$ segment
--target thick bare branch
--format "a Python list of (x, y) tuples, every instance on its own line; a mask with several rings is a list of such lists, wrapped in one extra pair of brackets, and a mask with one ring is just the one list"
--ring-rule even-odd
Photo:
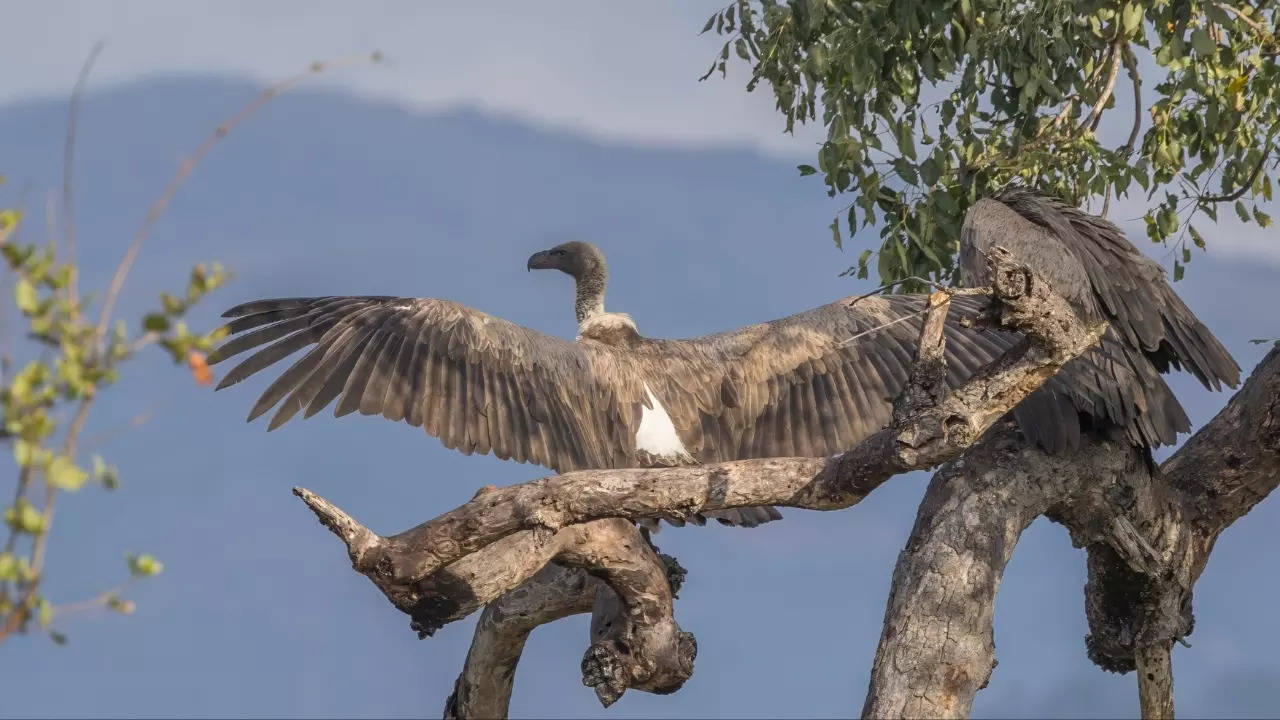
[(914, 528), (895, 568), (882, 635), (875, 659), (863, 717), (967, 717), (976, 692), (985, 685), (995, 664), (992, 622), (995, 594), (1021, 532), (1037, 517), (1051, 511), (1059, 500), (1087, 482), (1108, 483), (1130, 471), (1135, 455), (1108, 443), (1089, 445), (1076, 454), (1047, 455), (1026, 444), (1010, 422), (1002, 422), (979, 444), (935, 475), (920, 506)]
[(1247, 513), (1280, 484), (1280, 348), (1274, 348), (1260, 363), (1244, 386), (1214, 419), (1187, 441), (1177, 453), (1161, 466), (1169, 484), (1187, 495), (1187, 507), (1202, 528), (1216, 534)]
[[(943, 331), (949, 296), (943, 291), (929, 297), (914, 371), (903, 394), (896, 399), (892, 424), (849, 451), (832, 458), (776, 458), (677, 468), (581, 471), (480, 494), (464, 506), (399, 535), (380, 538), (310, 491), (294, 489), (323, 522), (344, 541), (356, 570), (369, 577), (397, 607), (411, 615), (413, 628), (425, 635), (525, 582), (533, 594), (545, 579), (526, 582), (550, 561), (585, 568), (600, 576), (617, 594), (598, 593), (592, 644), (583, 662), (584, 680), (607, 706), (629, 687), (664, 693), (678, 688), (690, 674), (696, 649), (692, 636), (679, 630), (672, 617), (671, 592), (663, 565), (629, 520), (658, 517), (684, 517), (695, 512), (765, 504), (832, 510), (856, 503), (893, 475), (953, 460), (1001, 417), (1064, 365), (1097, 342), (1104, 327), (1085, 327), (1062, 298), (998, 248), (990, 256), (994, 320), (1027, 336), (1017, 348), (954, 390), (945, 383)], [(510, 694), (510, 677), (531, 624), (515, 621), (508, 631), (478, 631), (475, 658), (464, 671), (447, 712), (463, 717), (475, 710), (502, 714)], [(581, 608), (582, 592), (550, 604), (540, 617), (549, 618)], [(495, 629), (501, 602), (485, 614)], [(487, 706), (478, 698), (480, 688), (492, 693)], [(479, 666), (498, 677), (481, 681)], [(1023, 525), (1016, 525), (1009, 548)]]
[[(576, 471), (484, 494), (453, 511), (401, 534), (349, 547), (355, 569), (378, 581), (405, 584), (420, 581), (450, 564), (518, 532), (534, 532), (533, 544), (549, 544), (559, 528), (603, 518), (685, 517), (689, 514), (736, 507), (775, 505), (825, 510), (852, 506), (893, 475), (911, 470), (929, 468), (958, 456), (991, 425), (1068, 362), (1096, 343), (1104, 327), (1084, 327), (1064, 300), (1022, 266), (1009, 262), (1000, 251), (993, 255), (994, 292), (1001, 325), (1024, 332), (1028, 339), (1018, 348), (946, 395), (909, 389), (895, 406), (894, 423), (847, 452), (832, 458), (772, 458), (673, 468)], [(324, 508), (308, 502), (327, 525)], [(295, 491), (305, 499), (311, 494), (301, 488)]]
[(1138, 675), (1139, 698), (1141, 717), (1145, 720), (1170, 720), (1174, 719), (1173, 686), (1171, 660), (1172, 641), (1163, 641), (1138, 648), (1136, 659)]
[(1047, 455), (1024, 444), (1010, 424), (996, 427), (983, 441), (937, 473), (921, 505), (912, 535), (898, 562), (864, 712), (865, 716), (953, 717), (967, 715), (977, 690), (984, 686), (995, 663), (991, 624), (996, 588), (1021, 530), (1042, 514), (1068, 527), (1074, 545), (1087, 548), (1089, 579), (1085, 589), (1089, 657), (1102, 668), (1120, 673), (1140, 668), (1139, 691), (1144, 717), (1173, 716), (1168, 647), (1192, 631), (1191, 593), (1219, 533), (1276, 487), (1280, 473), (1280, 352), (1270, 353), (1225, 408), (1158, 470), (1143, 451), (1097, 438), (1073, 454)]
[(479, 619), (463, 669), (446, 704), (444, 715), (445, 719), (482, 718), (498, 718), (507, 716), (516, 668), (529, 635), (536, 627), (572, 615), (591, 612), (602, 584), (582, 570), (550, 563), (528, 580), (485, 607)]
[[(526, 583), (551, 562), (586, 571), (599, 578), (612, 593), (598, 593), (618, 604), (596, 612), (603, 620), (583, 661), (584, 683), (594, 688), (603, 705), (613, 704), (628, 687), (662, 694), (677, 690), (691, 674), (697, 645), (692, 635), (681, 630), (673, 617), (673, 593), (666, 565), (632, 522), (610, 518), (571, 526), (554, 533), (543, 529), (514, 533), (423, 578), (405, 582), (375, 571), (365, 573), (393, 604), (411, 617), (411, 627), (423, 638), (448, 623), (463, 618), (524, 582), (531, 597), (512, 596), (485, 614), (495, 623), (506, 608), (526, 608), (573, 578), (544, 575), (535, 582)], [(510, 681), (487, 677), (507, 667), (513, 671), (528, 632), (538, 623), (583, 610), (581, 593), (556, 600), (549, 609), (533, 613), (490, 637), (478, 634), (481, 645), (472, 649), (476, 662), (495, 661), (497, 666), (474, 665), (470, 657), (445, 713), (450, 717), (486, 717), (493, 707), (509, 701)], [(295, 491), (325, 525), (347, 544), (353, 562), (374, 543), (383, 541), (322, 498), (300, 488)], [(481, 500), (501, 492), (488, 487), (476, 495)], [(505, 695), (483, 695), (505, 689)]]

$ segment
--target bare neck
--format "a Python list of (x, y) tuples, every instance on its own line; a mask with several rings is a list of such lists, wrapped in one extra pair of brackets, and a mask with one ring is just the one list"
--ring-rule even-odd
[(603, 267), (592, 269), (576, 279), (576, 293), (575, 312), (577, 320), (580, 326), (589, 319), (604, 313), (604, 298), (607, 281), (607, 272)]

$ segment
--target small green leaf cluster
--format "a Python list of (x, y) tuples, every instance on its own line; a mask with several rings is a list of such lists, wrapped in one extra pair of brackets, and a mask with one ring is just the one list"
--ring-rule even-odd
[[(194, 334), (180, 318), (207, 294), (227, 282), (227, 273), (218, 263), (195, 265), (181, 295), (160, 294), (160, 309), (141, 318), (142, 332), (131, 335), (125, 322), (118, 320), (110, 333), (105, 318), (89, 318), (93, 298), (79, 294), (77, 268), (68, 251), (60, 256), (53, 243), (42, 246), (21, 241), (22, 212), (12, 209), (0, 211), (0, 256), (12, 275), (13, 303), (27, 323), (28, 359), (18, 365), (10, 355), (3, 358), (0, 380), (0, 439), (9, 442), (17, 472), (12, 502), (0, 510), (7, 532), (0, 563), (0, 639), (35, 626), (49, 633), (56, 642), (66, 638), (50, 626), (55, 616), (67, 608), (56, 607), (41, 591), (46, 544), (57, 494), (78, 491), (90, 483), (111, 491), (120, 486), (119, 471), (95, 454), (86, 468), (79, 460), (79, 437), (92, 402), (118, 379), (120, 366), (149, 344), (159, 344), (177, 363), (186, 363), (192, 353), (207, 352), (221, 336), (221, 331)], [(128, 555), (127, 564), (130, 580), (157, 575), (163, 567), (151, 554)], [(121, 598), (119, 587), (90, 600), (90, 605), (124, 613), (133, 612), (134, 604)]]
[(184, 362), (192, 352), (209, 353), (225, 335), (225, 328), (221, 327), (207, 333), (193, 334), (185, 323), (180, 320), (190, 308), (199, 302), (210, 292), (222, 286), (231, 278), (220, 263), (215, 262), (208, 265), (199, 263), (193, 267), (184, 293), (178, 297), (166, 292), (160, 294), (160, 308), (145, 315), (142, 320), (144, 332), (157, 335), (159, 345), (167, 351), (175, 362)]
[[(1152, 208), (1145, 221), (1152, 241), (1176, 245), (1175, 276), (1180, 278), (1192, 245), (1204, 247), (1204, 237), (1190, 222), (1198, 212), (1216, 220), (1218, 206), (1230, 203), (1242, 220), (1268, 228), (1272, 220), (1255, 203), (1271, 199), (1280, 119), (1280, 74), (1276, 33), (1280, 7), (1266, 2), (1202, 2), (1195, 0), (1084, 0), (1068, 3), (1051, 0), (926, 0), (908, 3), (891, 0), (737, 0), (710, 17), (703, 29), (727, 37), (707, 74), (726, 74), (731, 52), (752, 67), (747, 90), (768, 83), (789, 132), (798, 124), (821, 121), (828, 133), (815, 163), (798, 166), (802, 175), (821, 175), (830, 196), (853, 193), (853, 200), (830, 224), (836, 244), (860, 228), (879, 226), (880, 243), (846, 272), (867, 276), (872, 260), (885, 283), (915, 277), (954, 281), (960, 224), (970, 204), (1012, 183), (1030, 184), (1074, 202), (1126, 195), (1140, 186)], [(1144, 103), (1142, 64), (1160, 68)], [(1104, 126), (1102, 119), (1118, 105), (1134, 112)], [(921, 283), (907, 282), (899, 287), (915, 292)], [(1102, 141), (1114, 127), (1115, 142)]]

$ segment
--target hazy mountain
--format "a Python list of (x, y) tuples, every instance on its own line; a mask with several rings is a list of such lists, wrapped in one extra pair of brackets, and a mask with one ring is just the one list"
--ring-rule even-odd
[[(461, 109), (427, 116), (335, 94), (301, 92), (281, 98), (231, 134), (196, 171), (148, 242), (124, 303), (126, 312), (148, 306), (161, 287), (179, 287), (188, 264), (220, 258), (238, 277), (191, 321), (207, 326), (224, 306), (262, 296), (375, 292), (448, 297), (549, 332), (572, 336), (571, 288), (566, 278), (524, 272), (529, 253), (572, 236), (602, 245), (611, 261), (610, 308), (630, 312), (648, 335), (687, 336), (787, 314), (870, 287), (836, 276), (854, 258), (832, 248), (826, 228), (833, 206), (814, 179), (799, 180), (792, 165), (747, 152), (668, 150), (610, 146)], [(0, 709), (4, 715), (435, 715), (451, 688), (470, 639), (470, 623), (458, 624), (421, 643), (369, 582), (351, 572), (343, 549), (288, 492), (302, 483), (340, 504), (377, 531), (396, 532), (465, 501), (484, 483), (508, 484), (541, 476), (539, 468), (453, 454), (417, 430), (376, 419), (320, 417), (271, 433), (242, 421), (264, 380), (213, 395), (155, 356), (138, 364), (94, 418), (90, 436), (154, 405), (157, 418), (101, 449), (121, 468), (124, 488), (103, 498), (88, 490), (60, 505), (48, 589), (59, 600), (77, 600), (120, 579), (125, 549), (154, 551), (167, 565), (164, 575), (137, 588), (138, 614), (67, 623), (72, 643), (59, 649), (41, 638), (20, 638), (0, 653), (0, 676), (12, 683)], [(841, 513), (788, 512), (786, 521), (752, 531), (717, 528), (663, 531), (658, 540), (691, 570), (677, 616), (699, 639), (698, 670), (683, 690), (670, 698), (631, 693), (607, 712), (580, 683), (577, 667), (588, 636), (584, 617), (538, 631), (520, 668), (513, 711), (523, 716), (846, 716), (861, 706), (893, 562), (909, 530), (924, 478), (916, 475), (891, 482), (860, 506)], [(81, 251), (88, 283), (101, 282), (183, 154), (258, 90), (242, 82), (192, 77), (157, 80), (92, 94), (83, 110), (76, 181)], [(996, 622), (999, 666), (974, 711), (983, 716), (1135, 714), (1135, 680), (1099, 672), (1084, 660), (1083, 559), (1061, 530), (1041, 520), (1025, 535), (1002, 588)], [(1192, 715), (1272, 715), (1280, 708), (1276, 560), (1272, 552), (1280, 509), (1272, 499), (1224, 536), (1200, 587), (1194, 648), (1176, 651), (1179, 712)], [(1250, 370), (1263, 351), (1246, 343), (1272, 300), (1274, 265), (1216, 262), (1211, 255), (1196, 260), (1179, 290)], [(35, 219), (58, 182), (65, 100), (0, 106), (0, 171), (9, 177), (2, 202), (24, 201)], [(1176, 386), (1199, 424), (1226, 401), (1179, 377)]]

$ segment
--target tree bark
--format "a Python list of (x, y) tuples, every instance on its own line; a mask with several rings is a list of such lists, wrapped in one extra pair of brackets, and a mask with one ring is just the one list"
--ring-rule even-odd
[(1141, 717), (1148, 719), (1174, 720), (1173, 683), (1171, 660), (1172, 642), (1160, 642), (1140, 647), (1135, 653), (1138, 681)]
[(1126, 475), (1141, 459), (1136, 450), (1104, 442), (1087, 445), (1077, 454), (1047, 455), (1026, 444), (1010, 421), (995, 427), (984, 440), (935, 475), (918, 510), (915, 525), (895, 569), (881, 638), (875, 657), (863, 717), (954, 718), (968, 716), (976, 691), (985, 687), (996, 664), (992, 621), (996, 594), (1005, 569), (1023, 529), (1086, 483), (1108, 483)]
[(591, 611), (598, 592), (603, 589), (598, 581), (582, 570), (564, 567), (553, 563), (544, 567), (531, 578), (486, 606), (478, 622), (463, 669), (445, 706), (444, 717), (448, 719), (507, 717), (516, 668), (529, 635), (538, 626), (572, 615)]
[(1173, 717), (1170, 646), (1192, 632), (1191, 592), (1220, 533), (1280, 484), (1280, 350), (1272, 350), (1225, 408), (1158, 469), (1144, 451), (1098, 438), (1073, 454), (1047, 455), (1024, 444), (1010, 425), (996, 426), (985, 439), (935, 475), (920, 506), (914, 529), (897, 563), (863, 716), (938, 718), (968, 715), (975, 693), (985, 685), (995, 664), (991, 625), (995, 594), (1019, 533), (1041, 514), (1066, 526), (1076, 547), (1088, 548), (1088, 582), (1085, 587), (1086, 612), (1091, 632), (1085, 643), (1089, 658), (1105, 670), (1126, 672), (1137, 669), (1142, 717)]

